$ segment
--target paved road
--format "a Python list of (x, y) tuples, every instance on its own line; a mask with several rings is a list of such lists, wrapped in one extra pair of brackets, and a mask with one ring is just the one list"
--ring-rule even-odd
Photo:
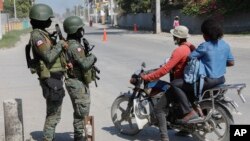
[[(92, 43), (96, 45), (94, 52), (98, 58), (97, 66), (101, 69), (101, 79), (98, 83), (98, 88), (95, 88), (94, 84), (91, 85), (91, 90), (92, 100), (90, 113), (95, 116), (95, 125), (96, 141), (103, 141), (109, 140), (118, 141), (132, 140), (139, 141), (146, 141), (159, 140), (158, 129), (154, 127), (147, 128), (137, 135), (132, 137), (119, 134), (115, 129), (112, 123), (110, 115), (110, 110), (112, 102), (121, 92), (128, 91), (128, 87), (131, 86), (128, 82), (131, 74), (140, 67), (141, 62), (145, 61), (147, 64), (147, 68), (154, 68), (163, 63), (165, 57), (169, 57), (174, 47), (171, 35), (165, 33), (158, 35), (154, 35), (150, 33), (136, 33), (115, 29), (107, 28), (108, 39), (107, 43), (102, 41), (103, 29), (94, 27), (90, 28), (86, 27), (86, 38)], [(42, 96), (38, 81), (35, 75), (31, 75), (26, 66), (24, 51), (24, 47), (28, 40), (29, 36), (25, 35), (22, 39), (15, 47), (10, 49), (0, 50), (0, 62), (1, 66), (0, 73), (0, 103), (7, 99), (16, 98), (22, 98), (23, 102), (24, 123), (25, 133), (25, 139), (41, 140), (43, 126), (45, 115), (45, 102)], [(227, 70), (227, 83), (245, 83), (249, 86), (243, 91), (248, 101), (250, 101), (249, 92), (250, 78), (249, 74), (250, 70), (249, 62), (250, 58), (249, 54), (250, 50), (248, 47), (250, 40), (250, 36), (236, 36), (226, 35), (225, 38), (232, 46), (232, 50), (236, 59), (236, 66)], [(73, 140), (72, 135), (73, 128), (72, 123), (73, 123), (72, 106), (68, 96), (66, 95), (63, 105), (62, 119), (57, 128), (56, 141), (68, 141)], [(239, 110), (243, 113), (241, 116), (235, 115), (235, 124), (250, 124), (248, 108), (250, 103), (242, 104), (239, 98), (233, 92), (228, 94), (238, 102), (239, 106)], [(4, 121), (3, 119), (2, 104), (0, 104), (0, 141), (4, 135)], [(175, 131), (170, 131), (170, 139), (174, 141), (192, 141), (192, 137), (183, 138), (174, 136)], [(191, 36), (190, 40), (197, 46), (202, 40), (201, 35)]]

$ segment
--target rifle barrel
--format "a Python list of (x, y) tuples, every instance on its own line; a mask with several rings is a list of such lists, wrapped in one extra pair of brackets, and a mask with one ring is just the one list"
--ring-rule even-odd
[(93, 66), (93, 68), (99, 75), (100, 71), (96, 66)]
[(57, 34), (58, 34), (60, 40), (65, 40), (65, 39), (62, 34), (59, 24), (56, 24), (55, 26)]
[(100, 80), (100, 77), (96, 75), (95, 76), (97, 80)]

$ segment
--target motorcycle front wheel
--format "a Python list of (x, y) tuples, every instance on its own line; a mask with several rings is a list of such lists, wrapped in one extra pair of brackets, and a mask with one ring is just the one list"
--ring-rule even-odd
[(128, 135), (135, 135), (139, 133), (140, 131), (137, 126), (133, 112), (133, 105), (129, 107), (128, 108), (129, 98), (130, 97), (122, 95), (118, 97), (117, 97), (113, 103), (111, 109), (111, 117), (113, 122), (115, 126), (119, 131), (120, 133)]
[[(232, 117), (232, 116), (229, 111), (222, 106), (218, 104), (215, 104), (215, 109), (211, 117), (205, 124), (201, 124), (199, 129), (192, 133), (193, 137), (196, 141), (229, 141), (230, 133), (230, 125), (234, 123)], [(200, 104), (200, 105), (205, 117), (212, 109), (212, 103), (210, 102), (205, 102)]]

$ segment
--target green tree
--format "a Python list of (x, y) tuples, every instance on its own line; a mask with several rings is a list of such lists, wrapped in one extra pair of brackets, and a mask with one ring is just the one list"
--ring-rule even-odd
[(201, 3), (194, 1), (193, 1), (184, 7), (182, 11), (184, 14), (191, 15), (205, 15), (210, 16), (219, 15), (223, 15), (230, 14), (238, 12), (249, 12), (250, 10), (250, 1), (248, 0), (208, 0), (202, 3)]
[[(29, 10), (31, 6), (31, 1), (29, 0), (16, 0), (16, 7), (17, 17), (20, 18), (24, 18), (28, 17), (29, 13)], [(14, 17), (14, 6), (13, 2), (15, 1), (12, 0), (5, 0), (4, 3), (4, 11), (5, 13), (9, 13), (10, 14), (10, 18), (13, 17)]]
[(12, 2), (8, 0), (5, 0), (4, 3), (4, 11), (2, 12), (7, 13), (9, 13), (11, 18), (12, 16), (13, 18), (14, 13), (13, 15), (14, 11), (14, 7)]
[(18, 1), (16, 1), (16, 5), (17, 15), (18, 18), (25, 18), (29, 16), (29, 12), (31, 5), (30, 1), (25, 0), (27, 1), (20, 0)]
[(150, 8), (151, 10), (151, 0), (116, 0), (118, 4), (122, 10), (122, 13), (146, 13)]
[[(145, 13), (149, 11), (150, 10), (151, 12), (154, 11), (155, 7), (155, 0), (115, 0), (118, 4), (122, 11), (120, 12), (125, 13)], [(193, 0), (161, 0), (161, 11), (168, 11), (172, 9), (179, 9), (184, 8), (182, 7)]]

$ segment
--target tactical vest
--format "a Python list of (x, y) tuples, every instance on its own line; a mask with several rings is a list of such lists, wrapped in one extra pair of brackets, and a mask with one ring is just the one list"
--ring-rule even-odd
[[(76, 63), (74, 59), (71, 55), (67, 55), (67, 62), (71, 62), (73, 65), (73, 69), (70, 70), (69, 69), (67, 73), (69, 77), (76, 78), (81, 81), (85, 84), (87, 85), (88, 84), (93, 81), (92, 72), (92, 68), (86, 71), (85, 71), (79, 66), (80, 65)], [(72, 49), (76, 49), (80, 47), (83, 51), (84, 50), (84, 49), (81, 44), (74, 40), (69, 40), (68, 43), (70, 47), (68, 48)], [(86, 58), (85, 53), (84, 51), (80, 52), (79, 54), (81, 57), (82, 58)]]
[[(50, 64), (46, 64), (41, 58), (37, 52), (36, 54), (36, 46), (33, 45), (32, 42), (31, 43), (32, 51), (34, 56), (34, 60), (38, 60), (34, 62), (36, 62), (36, 69), (35, 67), (36, 72), (41, 79), (45, 78), (49, 78), (51, 72), (64, 72), (66, 67), (65, 68), (66, 63), (65, 56), (61, 53), (58, 58), (54, 62)], [(34, 29), (31, 33), (31, 36), (32, 34), (32, 33), (37, 32), (45, 38), (46, 42), (47, 45), (48, 43), (47, 50), (54, 48), (52, 47), (54, 47), (50, 38), (48, 34), (48, 33), (45, 32), (39, 29)], [(31, 37), (31, 41), (32, 41), (32, 36)]]

